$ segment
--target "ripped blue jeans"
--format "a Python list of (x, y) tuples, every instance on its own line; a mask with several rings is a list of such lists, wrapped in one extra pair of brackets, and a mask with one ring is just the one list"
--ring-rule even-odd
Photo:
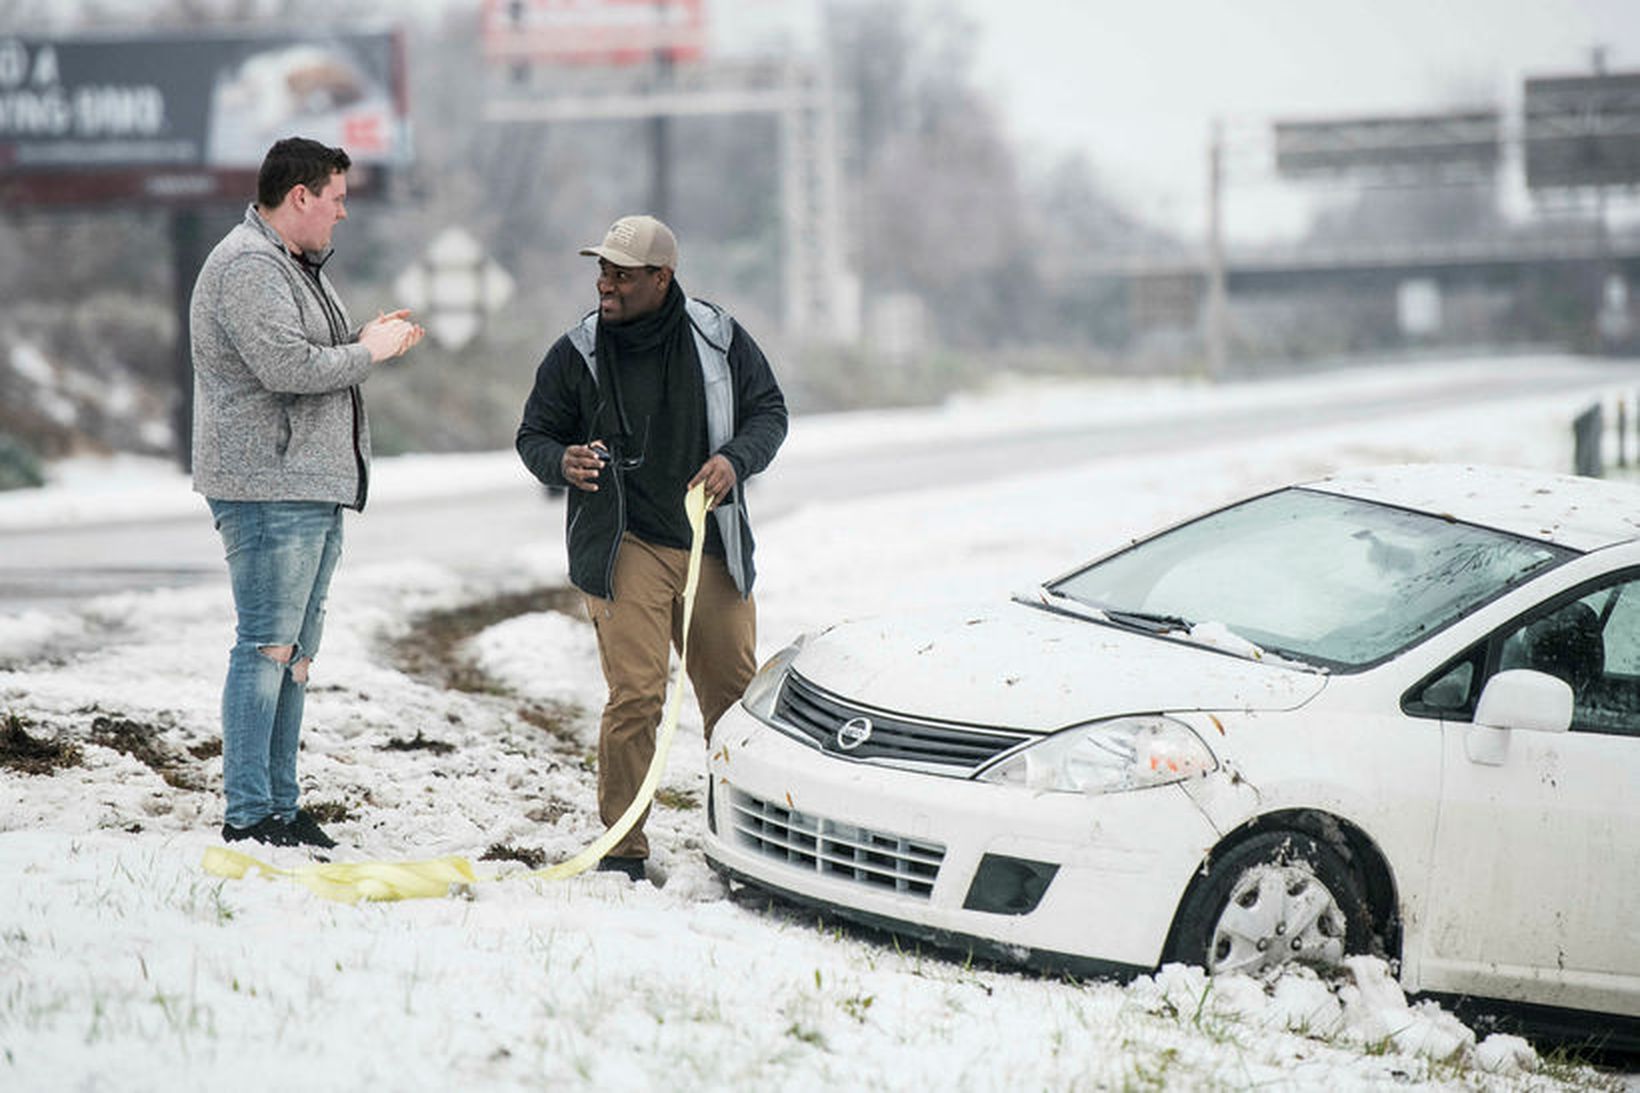
[(223, 542), (237, 618), (235, 643), (230, 653), (222, 701), (223, 761), (227, 824), (247, 829), (271, 815), (289, 821), (297, 808), (297, 758), (308, 667), (319, 648), (329, 585), (342, 549), (342, 507), (331, 502), (207, 500)]

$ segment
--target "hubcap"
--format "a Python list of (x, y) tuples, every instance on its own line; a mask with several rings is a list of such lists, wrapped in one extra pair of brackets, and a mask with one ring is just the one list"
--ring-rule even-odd
[(1208, 970), (1215, 974), (1239, 972), (1251, 975), (1292, 961), (1335, 967), (1343, 961), (1347, 923), (1335, 897), (1310, 869), (1300, 865), (1262, 864), (1241, 874), (1215, 926), (1208, 956)]

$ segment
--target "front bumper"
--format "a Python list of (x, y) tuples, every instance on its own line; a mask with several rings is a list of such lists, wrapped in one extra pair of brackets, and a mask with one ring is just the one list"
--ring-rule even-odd
[[(996, 957), (1039, 966), (1099, 971), (1150, 969), (1158, 964), (1178, 901), (1218, 835), (1179, 785), (1093, 796), (1032, 791), (875, 766), (826, 755), (763, 724), (736, 705), (716, 727), (710, 763), (712, 819), (705, 853), (714, 867), (732, 877), (875, 926)], [(1010, 910), (982, 909), (1009, 905), (1008, 899), (977, 898), (976, 874), (995, 880), (999, 859), (1006, 868), (1035, 870), (1036, 886)]]

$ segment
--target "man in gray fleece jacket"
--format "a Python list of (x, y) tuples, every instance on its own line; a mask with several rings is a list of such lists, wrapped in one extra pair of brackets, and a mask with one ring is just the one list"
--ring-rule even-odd
[(297, 807), (296, 759), (309, 666), (319, 646), (327, 591), (341, 548), (343, 507), (362, 510), (367, 495), (370, 442), (360, 386), (376, 363), (403, 354), (423, 333), (404, 310), (384, 314), (356, 329), (323, 269), (336, 223), (346, 218), (348, 154), (308, 139), (290, 138), (273, 144), (259, 171), (257, 201), (207, 258), (195, 283), (190, 310), (191, 351), (195, 378), (194, 489), (205, 496), (223, 540), (237, 616), (222, 704), (226, 839), (289, 845), (335, 846), (310, 813)]

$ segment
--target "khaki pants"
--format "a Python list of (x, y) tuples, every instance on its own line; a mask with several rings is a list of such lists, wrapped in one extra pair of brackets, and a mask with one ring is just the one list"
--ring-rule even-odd
[[(595, 628), (609, 697), (602, 715), (598, 754), (598, 798), (601, 819), (607, 827), (617, 821), (635, 797), (654, 756), (657, 729), (663, 713), (671, 648), (681, 647), (684, 586), (687, 578), (688, 551), (654, 545), (628, 534), (622, 538), (615, 565), (612, 600), (586, 596), (586, 609)], [(755, 673), (755, 602), (741, 597), (722, 558), (703, 556), (689, 640), (688, 674), (699, 704), (707, 741), (718, 719), (742, 694)], [(648, 857), (649, 847), (643, 830), (648, 811), (610, 853), (613, 857)]]

